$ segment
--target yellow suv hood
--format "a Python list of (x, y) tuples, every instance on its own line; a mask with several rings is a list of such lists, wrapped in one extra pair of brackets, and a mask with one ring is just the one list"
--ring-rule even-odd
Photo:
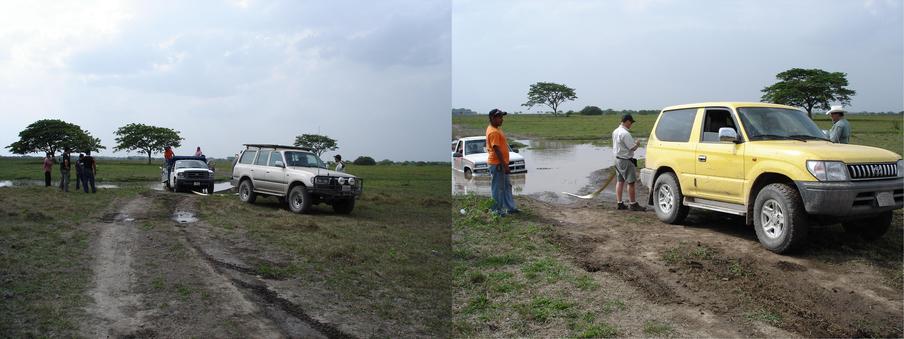
[(890, 151), (874, 147), (848, 144), (837, 144), (824, 141), (810, 140), (806, 142), (791, 140), (771, 140), (767, 141), (756, 141), (748, 142), (748, 154), (754, 156), (776, 157), (789, 159), (793, 158), (811, 160), (839, 160), (849, 164), (858, 163), (887, 162), (894, 162), (901, 159), (900, 155)]

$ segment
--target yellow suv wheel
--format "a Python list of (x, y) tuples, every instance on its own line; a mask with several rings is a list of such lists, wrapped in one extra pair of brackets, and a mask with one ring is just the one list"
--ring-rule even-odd
[(774, 183), (766, 186), (757, 193), (753, 212), (755, 229), (758, 240), (765, 248), (777, 253), (783, 253), (793, 250), (801, 245), (806, 238), (808, 229), (806, 212), (798, 191), (787, 184), (781, 183)]

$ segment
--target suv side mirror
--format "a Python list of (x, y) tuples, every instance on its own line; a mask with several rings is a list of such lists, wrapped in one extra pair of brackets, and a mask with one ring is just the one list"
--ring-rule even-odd
[(274, 166), (277, 167), (285, 168), (285, 164), (281, 161), (277, 160), (276, 162), (275, 160)]
[(452, 156), (455, 158), (458, 158), (463, 156), (461, 152), (454, 152)]
[(722, 142), (726, 141), (736, 143), (740, 142), (737, 132), (733, 129), (728, 127), (723, 127), (718, 130), (719, 141)]

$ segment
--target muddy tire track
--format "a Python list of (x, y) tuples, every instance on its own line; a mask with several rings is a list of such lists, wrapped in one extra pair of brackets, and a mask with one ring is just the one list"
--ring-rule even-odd
[[(762, 314), (778, 316), (772, 325), (802, 336), (829, 336), (833, 337), (866, 336), (902, 337), (902, 309), (901, 290), (895, 298), (888, 287), (873, 283), (875, 271), (857, 264), (845, 265), (830, 265), (802, 256), (779, 256), (760, 248), (757, 243), (746, 236), (742, 225), (725, 233), (711, 227), (697, 228), (666, 225), (659, 222), (653, 213), (618, 213), (606, 204), (579, 202), (567, 207), (530, 199), (529, 204), (542, 222), (556, 225), (554, 240), (567, 250), (577, 264), (589, 272), (600, 271), (612, 273), (633, 284), (653, 302), (664, 305), (674, 304), (701, 307), (744, 329), (746, 335), (763, 336), (773, 331), (750, 319)], [(686, 246), (686, 253), (678, 253), (676, 262), (666, 263), (662, 255), (667, 251), (675, 251), (676, 246)], [(700, 222), (722, 223), (723, 218), (704, 216)]]

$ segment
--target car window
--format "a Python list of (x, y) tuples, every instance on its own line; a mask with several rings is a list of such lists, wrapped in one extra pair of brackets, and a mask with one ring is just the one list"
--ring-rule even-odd
[(177, 160), (174, 165), (175, 170), (176, 169), (185, 168), (198, 168), (207, 169), (208, 167), (206, 163), (200, 160)]
[(257, 165), (262, 166), (266, 166), (270, 156), (271, 151), (261, 151), (260, 154), (256, 160), (254, 164)]
[(694, 119), (698, 108), (691, 108), (689, 109), (682, 109), (662, 112), (656, 127), (655, 134), (658, 140), (662, 141), (679, 142), (688, 142), (693, 124)]
[(285, 152), (286, 164), (288, 166), (313, 167), (326, 168), (326, 166), (318, 156), (309, 152), (287, 151)]
[(273, 151), (270, 156), (269, 166), (276, 166), (276, 162), (278, 161), (282, 162), (282, 157), (279, 151)]
[(731, 115), (730, 111), (721, 109), (707, 109), (705, 113), (704, 124), (701, 134), (701, 142), (719, 142), (718, 132), (720, 128), (726, 127), (734, 129), (737, 133), (737, 129), (734, 121)]
[(257, 153), (257, 151), (255, 150), (246, 150), (242, 155), (240, 161), (241, 164), (252, 164)]
[(475, 140), (467, 141), (465, 146), (467, 151), (466, 154), (468, 155), (482, 153), (486, 153), (486, 141), (484, 138), (479, 140)]

